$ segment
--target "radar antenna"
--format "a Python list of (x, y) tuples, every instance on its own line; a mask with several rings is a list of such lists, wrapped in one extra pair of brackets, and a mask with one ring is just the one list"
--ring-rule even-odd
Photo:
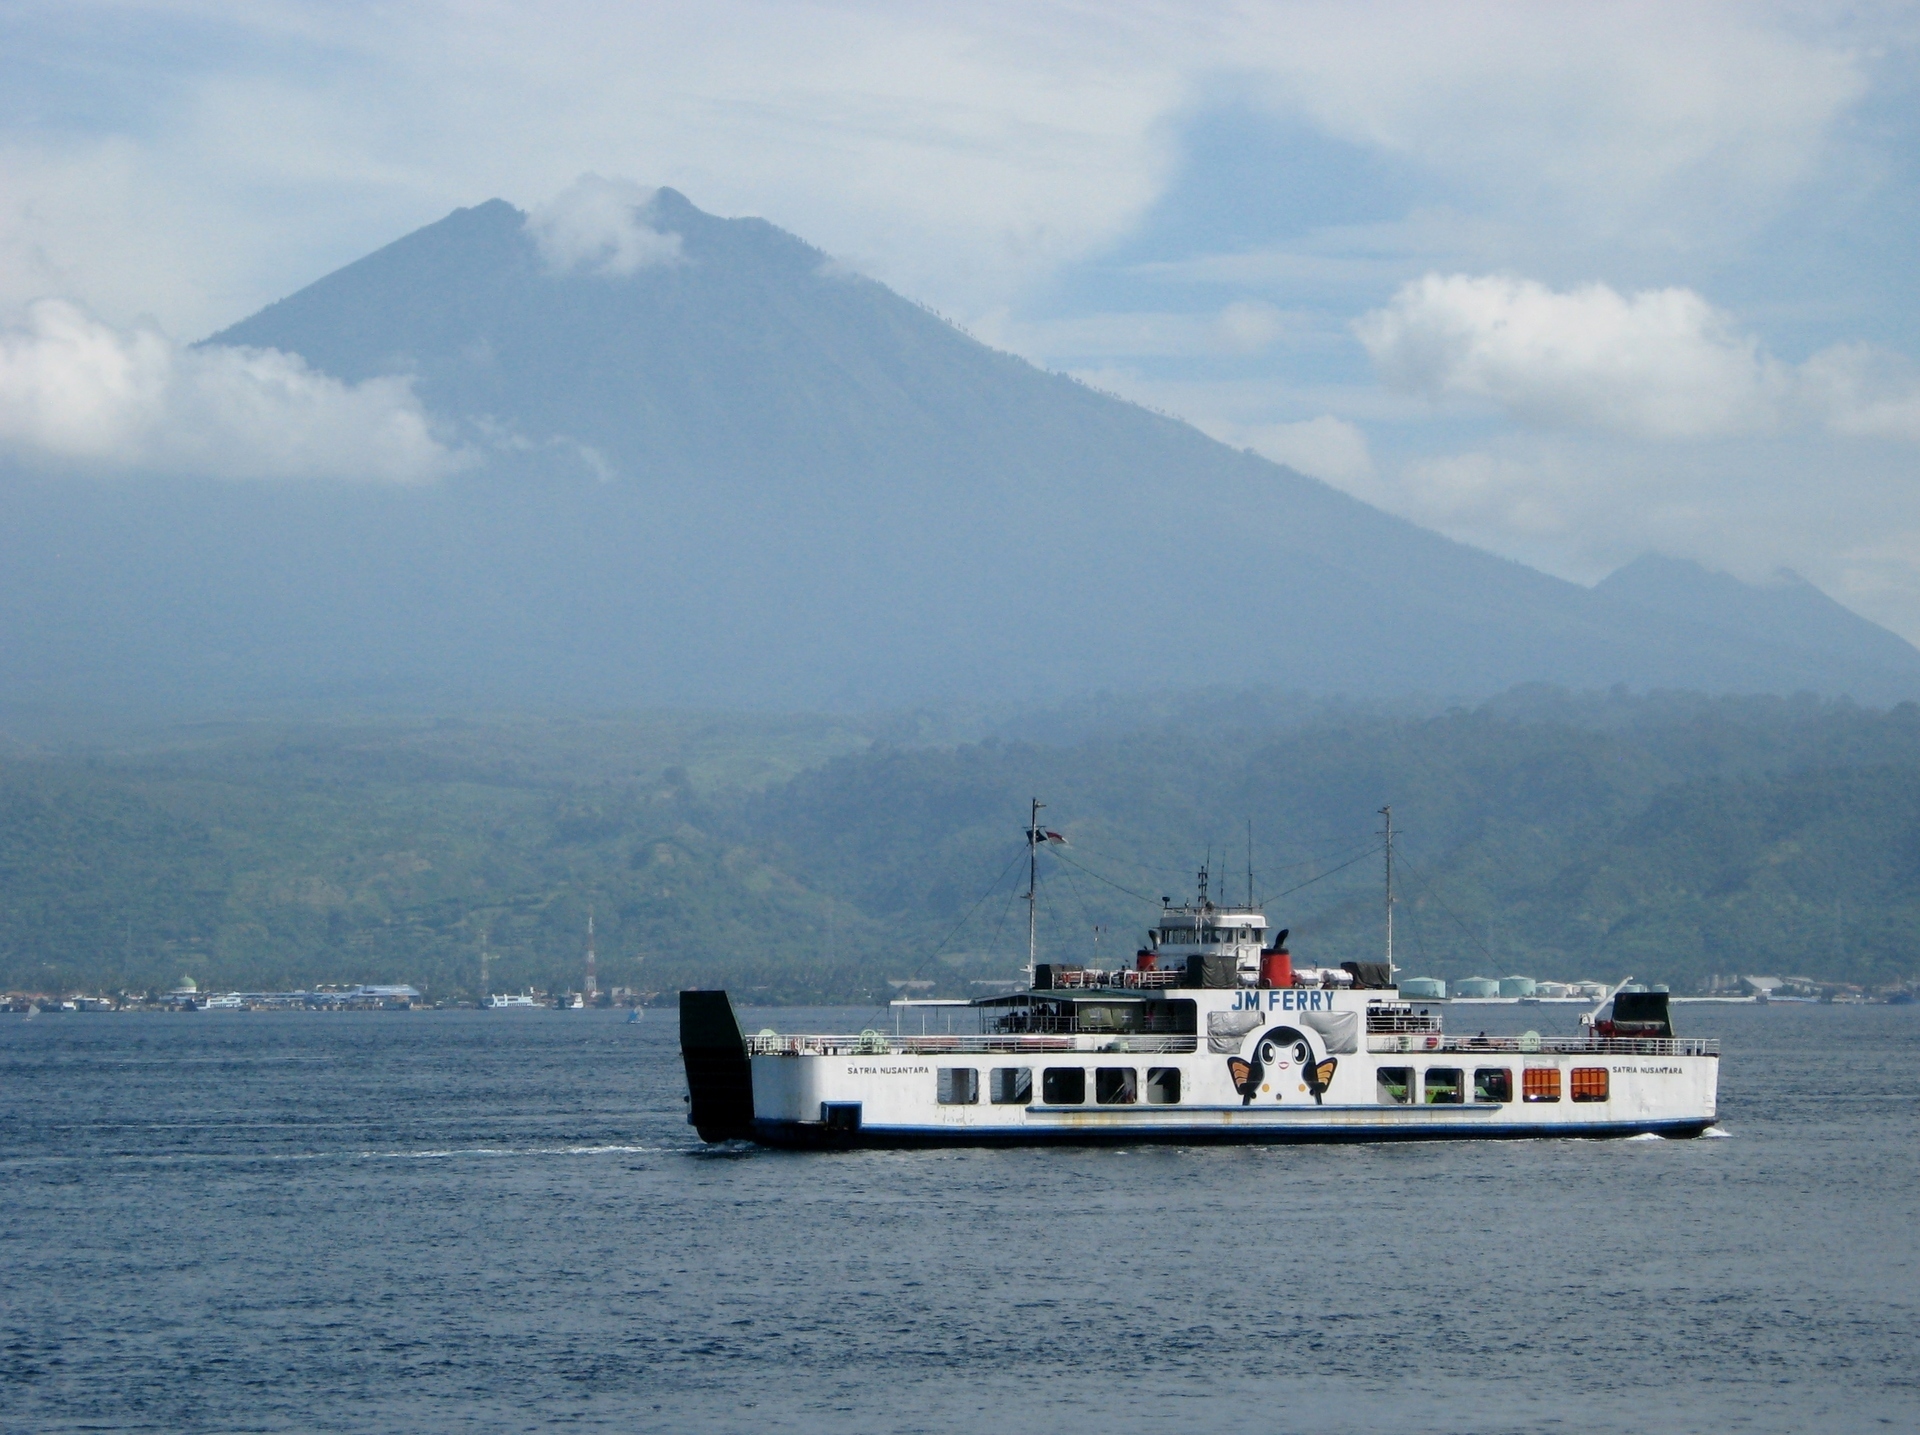
[(1393, 831), (1391, 817), (1392, 809), (1390, 803), (1379, 810), (1384, 819), (1385, 891), (1385, 955), (1389, 982), (1393, 981), (1396, 970), (1393, 953), (1393, 910), (1394, 906), (1393, 887)]
[(1247, 839), (1246, 843), (1247, 861), (1246, 873), (1247, 885), (1247, 908), (1252, 909), (1254, 905), (1253, 841), (1250, 816), (1246, 821)]

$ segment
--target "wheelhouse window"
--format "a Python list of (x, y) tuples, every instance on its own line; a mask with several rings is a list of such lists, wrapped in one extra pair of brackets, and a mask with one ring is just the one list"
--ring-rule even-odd
[(1042, 1091), (1044, 1103), (1048, 1105), (1071, 1105), (1084, 1104), (1086, 1096), (1085, 1068), (1073, 1067), (1069, 1068), (1046, 1068), (1043, 1073)]
[(990, 1100), (994, 1104), (1026, 1105), (1032, 1102), (1032, 1070), (1027, 1067), (995, 1068), (991, 1071)]
[(1424, 1099), (1427, 1104), (1463, 1104), (1463, 1072), (1456, 1068), (1430, 1068), (1424, 1074)]
[(1477, 1103), (1492, 1103), (1503, 1104), (1512, 1102), (1512, 1078), (1510, 1068), (1479, 1068), (1475, 1070), (1473, 1100)]
[(1391, 1105), (1412, 1104), (1414, 1075), (1412, 1068), (1398, 1067), (1382, 1067), (1377, 1069), (1377, 1097), (1380, 1104)]
[(1097, 1104), (1134, 1104), (1138, 1102), (1138, 1073), (1136, 1068), (1126, 1067), (1122, 1068), (1097, 1068), (1095, 1074), (1095, 1095)]
[(1609, 1077), (1608, 1068), (1572, 1068), (1570, 1083), (1571, 1100), (1575, 1102), (1603, 1102), (1609, 1099)]
[(1526, 1067), (1523, 1073), (1523, 1098), (1526, 1103), (1552, 1103), (1561, 1100), (1560, 1072), (1557, 1067)]
[(973, 1068), (940, 1068), (938, 1072), (938, 1103), (942, 1105), (964, 1105), (977, 1104), (979, 1097), (978, 1070)]
[(1151, 1104), (1179, 1104), (1181, 1097), (1181, 1072), (1179, 1068), (1163, 1067), (1148, 1069), (1146, 1085), (1146, 1103)]

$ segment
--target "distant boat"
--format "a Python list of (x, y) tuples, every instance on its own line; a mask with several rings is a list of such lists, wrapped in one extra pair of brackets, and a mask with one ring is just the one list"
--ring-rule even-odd
[(541, 1005), (531, 991), (525, 993), (515, 994), (495, 994), (488, 996), (484, 1005), (486, 1009), (495, 1010), (505, 1009), (514, 1010), (537, 1010)]
[(642, 1019), (642, 1008), (635, 1007), (630, 1009), (625, 1024), (632, 1024), (639, 1023)]

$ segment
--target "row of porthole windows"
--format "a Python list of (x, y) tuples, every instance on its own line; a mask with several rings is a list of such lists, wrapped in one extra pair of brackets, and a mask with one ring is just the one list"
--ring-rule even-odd
[[(1461, 1068), (1430, 1067), (1420, 1073), (1417, 1089), (1413, 1067), (1381, 1067), (1377, 1073), (1378, 1098), (1381, 1104), (1465, 1104), (1465, 1070)], [(1561, 1071), (1556, 1067), (1523, 1067), (1521, 1095), (1524, 1103), (1555, 1103), (1562, 1099)], [(1513, 1099), (1513, 1080), (1511, 1068), (1477, 1068), (1473, 1070), (1472, 1100), (1477, 1103), (1510, 1103)], [(1609, 1099), (1609, 1077), (1607, 1068), (1577, 1067), (1569, 1072), (1568, 1092), (1573, 1102), (1603, 1102)]]
[[(1098, 1105), (1131, 1105), (1142, 1101), (1143, 1087), (1137, 1067), (1100, 1067), (1094, 1069), (1093, 1096)], [(1079, 1105), (1087, 1102), (1087, 1069), (1082, 1067), (1043, 1068), (1040, 1099), (1044, 1105)], [(992, 1104), (1027, 1105), (1033, 1102), (1033, 1073), (1031, 1067), (1001, 1067), (989, 1071), (989, 1098)], [(978, 1068), (944, 1067), (938, 1069), (938, 1103), (944, 1105), (971, 1105), (980, 1102), (980, 1085)], [(1174, 1067), (1149, 1067), (1146, 1072), (1144, 1099), (1147, 1104), (1178, 1104), (1181, 1099), (1181, 1071)]]

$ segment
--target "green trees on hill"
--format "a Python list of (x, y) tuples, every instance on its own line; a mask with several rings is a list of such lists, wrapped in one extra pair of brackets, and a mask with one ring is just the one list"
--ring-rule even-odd
[(477, 995), (483, 943), (496, 989), (578, 986), (587, 910), (595, 912), (601, 984), (662, 991), (719, 981), (769, 1001), (872, 997), (909, 978), (958, 995), (1016, 974), (1024, 958), (1022, 827), (1032, 794), (1072, 845), (1044, 859), (1039, 932), (1047, 959), (1125, 962), (1162, 895), (1184, 897), (1209, 856), (1215, 895), (1244, 896), (1251, 819), (1253, 886), (1304, 962), (1375, 957), (1383, 935), (1376, 809), (1390, 800), (1402, 838), (1396, 951), (1405, 970), (1434, 975), (1636, 976), (1686, 986), (1717, 972), (1778, 970), (1871, 984), (1920, 971), (1920, 709), (1875, 712), (1807, 700), (1594, 697), (1528, 691), (1469, 710), (1394, 715), (1298, 704), (1196, 703), (1136, 731), (1108, 720), (1021, 719), (978, 741), (893, 746), (854, 724), (817, 719), (537, 721), (202, 731), (138, 752), (0, 759), (0, 985), (14, 989), (169, 987), (186, 974), (208, 987), (268, 988), (367, 980), (413, 981), (441, 999)]

